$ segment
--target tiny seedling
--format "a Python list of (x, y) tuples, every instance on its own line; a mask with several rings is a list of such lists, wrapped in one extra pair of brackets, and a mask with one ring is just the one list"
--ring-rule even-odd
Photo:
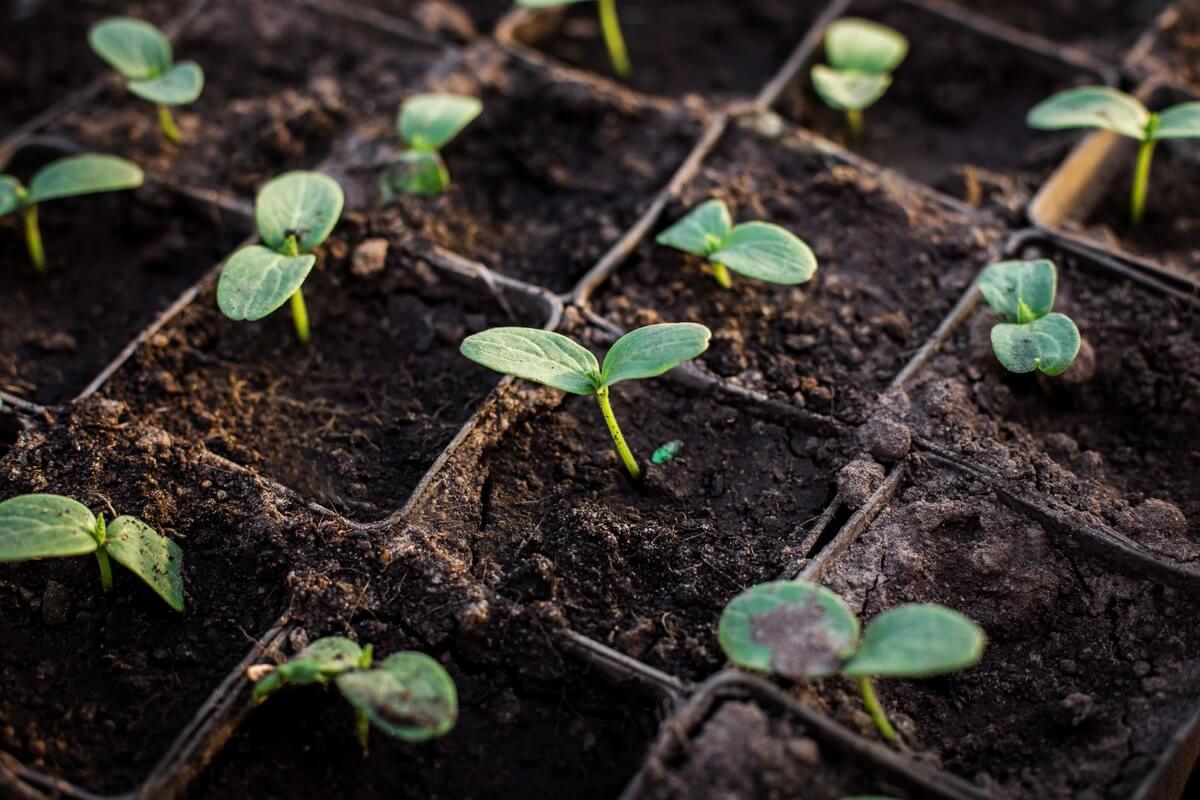
[(1143, 218), (1153, 153), (1157, 142), (1165, 139), (1200, 138), (1200, 102), (1185, 102), (1160, 112), (1150, 112), (1137, 98), (1118, 90), (1102, 86), (1086, 86), (1062, 91), (1041, 102), (1029, 111), (1026, 122), (1031, 127), (1044, 130), (1055, 130), (1081, 128), (1104, 129), (1140, 142), (1131, 193), (1130, 216), (1133, 225), (1138, 225)]
[[(609, 54), (611, 63), (616, 74), (623, 78), (627, 78), (632, 74), (632, 69), (618, 17), (616, 0), (598, 0), (598, 16), (602, 32)], [(517, 0), (517, 5), (529, 8), (543, 8), (564, 6), (586, 1), (588, 0)]]
[(0, 175), (0, 217), (15, 211), (22, 215), (27, 246), (32, 264), (39, 273), (46, 273), (45, 255), (38, 220), (38, 205), (44, 201), (83, 195), (136, 188), (143, 183), (143, 173), (137, 165), (117, 157), (105, 155), (87, 154), (62, 158), (43, 167), (34, 175), (27, 188), (11, 175)]
[(89, 44), (98, 55), (125, 78), (127, 89), (133, 94), (155, 104), (162, 133), (171, 142), (179, 144), (183, 139), (170, 111), (171, 106), (190, 104), (198, 98), (204, 86), (204, 74), (199, 65), (192, 61), (174, 62), (171, 44), (157, 28), (141, 20), (128, 17), (113, 17), (94, 24), (88, 34)]
[(1080, 334), (1074, 322), (1063, 314), (1051, 311), (1055, 299), (1057, 278), (1055, 265), (1050, 260), (1041, 259), (1029, 261), (1008, 261), (991, 264), (982, 272), (979, 282), (980, 291), (993, 310), (1005, 320), (992, 327), (991, 338), (994, 353), (1004, 367), (1014, 373), (1028, 373), (1036, 370), (1050, 376), (1059, 375), (1067, 369), (1077, 356), (1081, 346)]
[(860, 18), (843, 18), (830, 23), (825, 34), (826, 64), (815, 64), (811, 70), (811, 79), (818, 94), (829, 107), (846, 113), (848, 127), (854, 139), (861, 137), (863, 130), (862, 111), (880, 99), (892, 83), (892, 74), (908, 53), (908, 42), (900, 33), (884, 25)]
[(126, 567), (144, 582), (175, 611), (183, 611), (184, 603), (182, 588), (182, 553), (178, 545), (143, 522), (131, 516), (119, 516), (107, 525), (103, 515), (95, 515), (81, 503), (63, 496), (48, 494), (28, 494), (0, 502), (0, 563), (92, 554), (98, 559), (103, 589), (112, 591), (113, 581), (110, 559)]
[(878, 614), (860, 634), (860, 622), (840, 596), (826, 588), (804, 581), (778, 581), (757, 585), (734, 598), (722, 612), (718, 629), (719, 642), (727, 656), (739, 666), (796, 680), (823, 678), (838, 674), (857, 679), (865, 706), (882, 736), (891, 741), (897, 737), (875, 693), (871, 678), (921, 678), (956, 672), (977, 664), (982, 655), (986, 639), (981, 628), (962, 614), (937, 604), (905, 604)]
[(656, 242), (706, 259), (712, 267), (714, 277), (723, 288), (731, 288), (730, 270), (745, 276), (773, 283), (788, 285), (804, 283), (811, 279), (818, 266), (816, 257), (806, 243), (780, 226), (760, 221), (747, 222), (734, 226), (729, 211), (723, 201), (713, 199), (703, 203), (658, 236)]
[(457, 692), (452, 678), (437, 661), (423, 653), (412, 651), (394, 653), (377, 664), (373, 664), (373, 646), (362, 646), (344, 637), (332, 636), (314, 641), (285, 663), (259, 675), (253, 691), (253, 702), (259, 704), (283, 687), (316, 684), (325, 685), (332, 681), (356, 712), (356, 733), (365, 756), (367, 751), (370, 726), (374, 725), (387, 735), (411, 743), (423, 742), (446, 734), (453, 728), (457, 717)]
[(609, 402), (609, 388), (618, 382), (656, 377), (701, 354), (707, 349), (711, 333), (707, 327), (693, 323), (668, 323), (647, 326), (624, 335), (610, 348), (601, 367), (592, 353), (568, 337), (540, 329), (513, 327), (496, 328), (466, 337), (461, 346), (461, 353), (471, 360), (496, 371), (550, 386), (577, 395), (595, 397), (623, 464), (634, 479), (640, 478), (641, 470), (622, 434)]
[(411, 98), (403, 103), (397, 117), (397, 127), (400, 136), (409, 149), (398, 155), (380, 180), (385, 201), (390, 201), (397, 192), (419, 195), (437, 195), (446, 190), (450, 182), (450, 177), (440, 151), (482, 112), (482, 103), (474, 97), (447, 94), (423, 94)]
[(217, 298), (219, 308), (229, 318), (237, 321), (262, 319), (290, 300), (295, 331), (300, 342), (306, 344), (310, 339), (308, 315), (301, 287), (316, 262), (316, 257), (311, 251), (323, 243), (332, 231), (342, 212), (344, 197), (340, 184), (321, 173), (296, 171), (284, 174), (270, 181), (260, 190), (255, 202), (255, 220), (262, 244), (250, 245), (235, 252), (224, 264), (218, 285)]

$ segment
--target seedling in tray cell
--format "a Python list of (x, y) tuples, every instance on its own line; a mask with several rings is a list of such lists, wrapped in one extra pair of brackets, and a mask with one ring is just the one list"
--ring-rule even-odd
[(991, 329), (991, 340), (994, 353), (1004, 367), (1014, 373), (1040, 372), (1054, 377), (1068, 369), (1078, 355), (1082, 341), (1076, 325), (1069, 317), (1051, 310), (1055, 299), (1057, 278), (1055, 265), (1047, 259), (1028, 261), (1006, 261), (988, 265), (980, 276), (979, 289), (988, 303), (1004, 320)]
[(307, 343), (310, 338), (308, 315), (301, 287), (317, 260), (311, 251), (323, 243), (332, 231), (341, 215), (344, 199), (342, 189), (336, 181), (320, 173), (296, 171), (284, 174), (270, 181), (260, 190), (255, 202), (255, 220), (262, 244), (250, 245), (235, 252), (224, 264), (218, 285), (217, 299), (220, 310), (233, 321), (258, 320), (272, 313), (290, 299), (295, 332), (300, 342)]
[(815, 64), (810, 71), (815, 91), (827, 105), (836, 110), (845, 112), (851, 135), (858, 139), (863, 133), (862, 111), (880, 99), (892, 83), (891, 74), (907, 56), (908, 44), (904, 36), (889, 27), (861, 18), (843, 18), (830, 23), (825, 34), (826, 64)]
[(184, 607), (182, 588), (182, 553), (178, 545), (133, 516), (120, 516), (106, 524), (103, 514), (96, 516), (85, 506), (71, 498), (50, 494), (28, 494), (0, 502), (0, 563), (93, 554), (97, 557), (104, 591), (111, 591), (113, 586), (111, 560), (129, 569), (174, 610), (182, 611)]
[(1081, 128), (1101, 129), (1134, 139), (1140, 143), (1131, 191), (1130, 216), (1133, 225), (1138, 225), (1143, 218), (1153, 153), (1157, 142), (1165, 139), (1200, 138), (1200, 102), (1186, 102), (1159, 112), (1151, 112), (1136, 98), (1118, 90), (1102, 86), (1084, 86), (1063, 91), (1041, 102), (1028, 112), (1027, 123), (1030, 127), (1046, 130)]
[(897, 737), (875, 693), (871, 678), (924, 678), (960, 671), (976, 664), (982, 656), (986, 638), (981, 628), (962, 614), (937, 604), (905, 604), (878, 614), (860, 634), (860, 622), (840, 596), (826, 588), (803, 581), (778, 581), (757, 585), (734, 598), (723, 611), (719, 622), (718, 637), (725, 654), (738, 666), (801, 681), (841, 675), (857, 679), (864, 704), (881, 735), (890, 741)]
[(397, 127), (400, 136), (409, 149), (396, 157), (381, 177), (380, 182), (385, 201), (390, 202), (398, 192), (419, 195), (436, 195), (445, 191), (451, 180), (440, 151), (482, 112), (482, 104), (477, 98), (450, 94), (422, 94), (411, 98), (403, 103), (397, 117)]
[[(620, 25), (617, 11), (616, 0), (598, 0), (598, 17), (613, 69), (619, 77), (626, 78), (631, 75), (632, 69)], [(586, 1), (588, 0), (517, 0), (517, 5), (529, 8), (543, 8), (564, 6)]]
[(436, 660), (420, 652), (408, 651), (395, 653), (374, 664), (372, 645), (361, 646), (346, 637), (331, 636), (314, 641), (285, 663), (274, 668), (250, 668), (256, 680), (252, 699), (257, 705), (285, 686), (333, 683), (356, 712), (356, 735), (366, 755), (370, 726), (374, 725), (387, 735), (411, 743), (423, 742), (446, 734), (454, 727), (457, 716), (457, 692), (452, 678)]
[(731, 288), (730, 270), (745, 276), (773, 283), (788, 285), (804, 283), (811, 279), (818, 266), (815, 256), (806, 243), (780, 226), (765, 222), (755, 221), (733, 225), (729, 210), (721, 200), (708, 200), (656, 237), (657, 243), (705, 258), (712, 267), (714, 277), (723, 288)]
[(182, 138), (170, 110), (171, 106), (190, 104), (198, 98), (204, 86), (204, 74), (199, 65), (192, 61), (174, 62), (171, 44), (158, 29), (146, 22), (128, 17), (113, 17), (94, 24), (87, 35), (93, 51), (125, 78), (127, 89), (133, 94), (155, 104), (162, 134), (172, 142), (178, 144)]
[(496, 371), (550, 386), (577, 395), (595, 397), (623, 464), (634, 479), (640, 478), (641, 470), (622, 435), (609, 401), (609, 387), (622, 381), (656, 377), (701, 354), (707, 349), (711, 333), (705, 326), (693, 323), (667, 323), (647, 326), (626, 334), (611, 347), (601, 367), (592, 353), (567, 336), (539, 329), (514, 327), (496, 328), (466, 337), (460, 351), (469, 359)]
[(39, 273), (45, 273), (46, 269), (44, 250), (38, 220), (38, 205), (44, 201), (83, 195), (136, 188), (143, 183), (143, 173), (138, 166), (123, 159), (106, 155), (86, 154), (63, 158), (46, 165), (36, 172), (27, 187), (11, 175), (0, 175), (0, 217), (15, 211), (22, 216), (27, 246), (32, 264)]

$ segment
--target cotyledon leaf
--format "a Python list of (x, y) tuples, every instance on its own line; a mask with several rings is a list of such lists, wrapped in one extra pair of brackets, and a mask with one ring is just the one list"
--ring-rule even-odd
[(1131, 95), (1106, 86), (1084, 86), (1062, 91), (1038, 103), (1027, 114), (1026, 122), (1030, 127), (1051, 130), (1075, 128), (1101, 128), (1139, 140), (1146, 138), (1150, 113), (1143, 104)]
[(96, 53), (128, 80), (143, 80), (159, 76), (168, 70), (172, 63), (171, 45), (164, 35), (152, 25), (141, 20), (130, 17), (113, 17), (101, 21), (92, 26), (88, 34), (89, 42)]
[(855, 676), (921, 678), (949, 673), (974, 665), (982, 657), (986, 637), (979, 626), (961, 613), (937, 604), (905, 604), (881, 613), (866, 626), (859, 648), (842, 669), (845, 674)]
[(840, 111), (863, 110), (876, 102), (893, 83), (890, 74), (877, 74), (837, 70), (822, 64), (815, 64), (810, 71), (814, 88), (823, 101), (830, 107)]
[(30, 182), (28, 202), (35, 204), (49, 200), (95, 193), (136, 188), (143, 183), (143, 171), (136, 165), (120, 157), (98, 154), (82, 154), (57, 160), (39, 169)]
[(807, 244), (786, 229), (770, 223), (755, 221), (736, 225), (721, 249), (708, 256), (713, 262), (723, 264), (729, 269), (746, 276), (778, 284), (791, 285), (803, 283), (811, 279), (817, 268), (817, 259)]
[(908, 50), (907, 39), (897, 31), (881, 24), (861, 18), (847, 17), (836, 20), (829, 25), (825, 34), (826, 61), (837, 70), (876, 74), (891, 73), (904, 59)]
[(95, 536), (96, 519), (87, 507), (72, 499), (52, 494), (26, 494), (0, 502), (0, 562), (80, 555), (94, 552), (98, 548)]
[(124, 566), (140, 578), (173, 609), (182, 612), (184, 608), (182, 577), (183, 552), (175, 542), (157, 532), (147, 524), (131, 516), (120, 516), (107, 526), (106, 550), (111, 558)]
[(979, 288), (991, 308), (1010, 322), (1027, 322), (1044, 316), (1052, 310), (1056, 292), (1057, 275), (1054, 263), (1046, 259), (1024, 261), (1016, 260), (999, 262), (988, 265), (980, 275)]
[(457, 719), (458, 705), (456, 687), (446, 670), (430, 656), (413, 651), (392, 654), (372, 669), (353, 671), (341, 674), (335, 680), (337, 687), (350, 703), (365, 714), (371, 723), (390, 736), (409, 742), (422, 742), (445, 734), (452, 729)]
[(347, 671), (358, 668), (364, 651), (355, 641), (339, 636), (329, 636), (314, 641), (286, 662), (272, 670), (255, 684), (253, 696), (256, 703), (261, 702), (283, 686), (323, 683)]
[(1153, 129), (1152, 138), (1156, 140), (1200, 137), (1200, 102), (1194, 101), (1179, 104), (1163, 111), (1158, 116), (1157, 124)]
[(711, 199), (698, 206), (656, 237), (656, 243), (699, 256), (706, 257), (720, 248), (725, 242), (732, 228), (732, 218), (726, 205), (722, 200)]
[(1078, 354), (1081, 344), (1081, 336), (1074, 322), (1063, 314), (1052, 313), (1026, 324), (999, 323), (991, 329), (991, 340), (995, 356), (1005, 368), (1014, 373), (1028, 373), (1037, 370), (1051, 376), (1059, 375), (1069, 367)]
[(227, 317), (236, 321), (261, 319), (281, 307), (303, 283), (317, 260), (312, 253), (289, 257), (261, 245), (250, 245), (235, 252), (223, 266), (217, 289), (218, 306)]
[(512, 327), (498, 327), (469, 336), (461, 344), (460, 351), (467, 358), (492, 370), (550, 386), (577, 395), (592, 395), (599, 389), (600, 367), (594, 355), (570, 338), (557, 333), (534, 328)]
[(127, 86), (130, 92), (149, 101), (166, 105), (184, 105), (194, 102), (202, 92), (204, 84), (203, 70), (194, 61), (185, 61), (177, 64), (164, 74), (154, 78), (130, 81)]
[(277, 252), (283, 247), (289, 235), (295, 235), (300, 252), (307, 252), (320, 245), (331, 233), (342, 212), (344, 197), (341, 187), (335, 180), (321, 173), (305, 171), (293, 171), (272, 179), (260, 191), (255, 202), (255, 216), (259, 234), (266, 245)]
[(473, 97), (450, 94), (423, 94), (412, 97), (403, 103), (398, 114), (397, 123), (398, 132), (406, 144), (417, 150), (426, 151), (437, 150), (443, 147), (482, 112), (483, 108), (481, 101)]
[(601, 389), (622, 381), (656, 377), (685, 362), (698, 356), (708, 348), (711, 332), (707, 327), (694, 323), (663, 323), (643, 327), (622, 336), (608, 351), (601, 372)]

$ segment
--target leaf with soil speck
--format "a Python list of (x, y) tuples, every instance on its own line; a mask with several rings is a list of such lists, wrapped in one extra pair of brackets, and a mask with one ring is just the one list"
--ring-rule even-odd
[(343, 673), (336, 680), (337, 687), (350, 703), (367, 716), (371, 723), (390, 736), (409, 742), (420, 742), (443, 735), (452, 729), (457, 718), (457, 693), (453, 681), (445, 670), (436, 660), (422, 653), (409, 651), (390, 655), (374, 668)]

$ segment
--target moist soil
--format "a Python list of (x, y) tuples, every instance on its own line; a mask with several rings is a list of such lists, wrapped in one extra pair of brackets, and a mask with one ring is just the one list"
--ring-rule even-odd
[(1182, 0), (1175, 4), (1178, 16), (1177, 22), (1160, 35), (1153, 52), (1163, 60), (1163, 71), (1175, 81), (1190, 86), (1193, 91), (1200, 91), (1200, 4), (1194, 0)]
[(369, 6), (398, 18), (414, 22), (425, 32), (455, 41), (467, 41), (481, 35), (488, 35), (502, 16), (514, 7), (513, 0), (406, 0), (351, 0), (352, 4)]
[[(642, 93), (674, 97), (700, 93), (711, 99), (751, 99), (787, 60), (826, 4), (812, 0), (745, 0), (735, 3), (712, 0), (626, 0), (618, 4), (621, 26), (633, 68), (631, 77), (621, 82)], [(567, 7), (561, 26), (547, 31), (545, 37), (527, 43), (567, 64), (616, 80), (602, 35), (594, 4), (586, 3)]]
[[(1078, 85), (1099, 83), (1098, 78), (1029, 51), (990, 38), (932, 12), (902, 3), (865, 0), (854, 4), (848, 13), (883, 23), (903, 33), (913, 45), (893, 76), (894, 82), (882, 99), (864, 111), (864, 134), (859, 140), (849, 136), (844, 113), (826, 107), (813, 90), (807, 66), (784, 97), (782, 111), (796, 121), (868, 158), (973, 205), (1015, 194), (1027, 198), (1067, 154), (1074, 137), (1046, 135), (1025, 126), (1027, 110), (1056, 91)], [(813, 59), (822, 63), (825, 51), (819, 48)]]
[[(726, 201), (735, 222), (767, 219), (792, 231), (810, 244), (820, 263), (813, 280), (801, 286), (778, 286), (735, 275), (732, 291), (718, 286), (702, 259), (654, 243), (652, 234), (591, 300), (596, 311), (627, 329), (658, 322), (694, 321), (709, 325), (715, 333), (709, 350), (700, 360), (706, 370), (727, 381), (780, 396), (813, 412), (860, 423), (878, 395), (925, 340), (987, 259), (998, 234), (972, 219), (794, 141), (772, 142), (747, 130), (730, 129), (695, 180), (665, 210), (658, 227), (664, 229), (710, 197)], [(854, 230), (853, 237), (835, 237), (832, 232)]]

